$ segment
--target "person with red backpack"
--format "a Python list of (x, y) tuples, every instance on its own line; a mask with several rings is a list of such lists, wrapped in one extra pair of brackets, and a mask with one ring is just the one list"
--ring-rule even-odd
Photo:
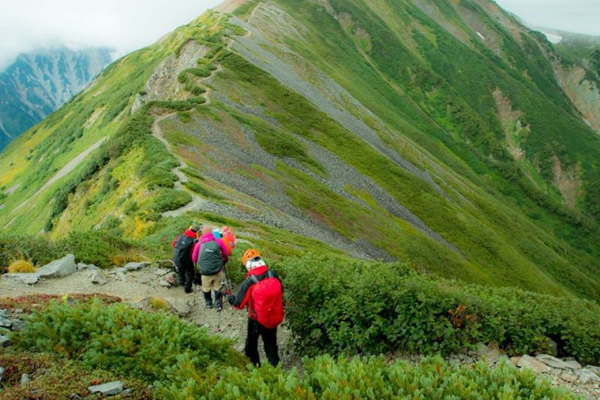
[(178, 272), (180, 285), (184, 286), (185, 293), (191, 293), (195, 273), (194, 264), (192, 257), (194, 246), (198, 238), (198, 233), (201, 228), (199, 225), (193, 225), (182, 234), (176, 237), (173, 241), (172, 246), (174, 250), (173, 261)]
[(260, 359), (258, 351), (258, 338), (262, 337), (265, 352), (270, 365), (277, 366), (280, 362), (277, 341), (277, 327), (283, 320), (284, 315), (283, 302), (283, 291), (280, 279), (274, 271), (268, 269), (258, 250), (250, 249), (242, 255), (242, 263), (248, 271), (245, 279), (236, 295), (229, 295), (227, 299), (233, 307), (240, 309), (248, 305), (248, 328), (245, 346), (245, 354), (254, 365), (260, 365)]

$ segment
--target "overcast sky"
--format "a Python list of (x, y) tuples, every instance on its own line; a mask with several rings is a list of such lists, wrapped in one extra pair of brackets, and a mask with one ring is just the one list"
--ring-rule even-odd
[[(28, 52), (40, 47), (64, 44), (70, 47), (105, 46), (114, 48), (119, 55), (150, 44), (176, 27), (187, 23), (199, 15), (205, 10), (218, 4), (222, 0), (4, 0), (0, 17), (0, 71), (21, 52)], [(600, 35), (600, 0), (495, 0), (503, 7), (520, 16), (530, 24), (590, 34)]]
[(600, 36), (600, 0), (495, 0), (497, 4), (519, 16), (529, 24), (535, 26), (553, 28), (573, 32)]
[(34, 50), (39, 47), (64, 44), (70, 47), (103, 46), (111, 47), (121, 54), (149, 45), (165, 34), (191, 21), (207, 9), (219, 4), (222, 0), (4, 0), (0, 17), (0, 71), (20, 53)]

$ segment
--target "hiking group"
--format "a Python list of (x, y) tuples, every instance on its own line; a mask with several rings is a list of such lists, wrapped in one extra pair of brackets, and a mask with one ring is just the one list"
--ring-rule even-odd
[(175, 238), (172, 244), (174, 251), (173, 260), (179, 275), (179, 281), (186, 293), (192, 293), (194, 283), (201, 286), (207, 309), (215, 308), (217, 312), (221, 312), (223, 305), (223, 294), (227, 294), (228, 303), (238, 309), (248, 308), (247, 336), (245, 346), (245, 354), (255, 366), (260, 364), (258, 349), (258, 338), (262, 337), (265, 353), (270, 364), (276, 366), (280, 362), (277, 343), (277, 327), (283, 320), (284, 315), (283, 302), (283, 291), (280, 279), (274, 271), (269, 270), (259, 251), (255, 249), (246, 250), (242, 256), (242, 266), (246, 268), (246, 276), (237, 293), (233, 294), (231, 284), (227, 284), (225, 268), (234, 247), (236, 238), (227, 226), (218, 231), (210, 226), (193, 225)]

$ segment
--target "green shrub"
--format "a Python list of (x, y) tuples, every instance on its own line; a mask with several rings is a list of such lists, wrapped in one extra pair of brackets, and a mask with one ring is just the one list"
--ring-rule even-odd
[(420, 275), (400, 263), (351, 262), (309, 255), (305, 258), (286, 262), (284, 271), (287, 302), (287, 321), (292, 330), (299, 348), (308, 354), (376, 354), (398, 350), (427, 354), (456, 352), (459, 348), (480, 342), (494, 343), (512, 355), (549, 351), (549, 338), (558, 343), (560, 354), (573, 356), (584, 362), (600, 363), (600, 308), (597, 304), (572, 298), (562, 298), (536, 294), (510, 288), (490, 288)]
[(176, 365), (178, 357), (189, 356), (189, 361), (196, 369), (201, 370), (214, 363), (221, 365), (245, 365), (245, 359), (239, 353), (232, 349), (230, 341), (209, 335), (205, 329), (198, 328), (164, 312), (148, 313), (137, 310), (120, 303), (106, 305), (97, 300), (86, 303), (66, 304), (53, 301), (43, 311), (34, 311), (26, 327), (13, 337), (18, 347), (32, 351), (50, 351), (71, 359), (77, 359), (87, 366), (104, 369), (147, 380), (163, 380), (168, 379), (164, 369)]
[(222, 200), (223, 198), (222, 196), (213, 192), (194, 182), (189, 181), (184, 183), (184, 186), (194, 192), (208, 198), (212, 198), (218, 200)]
[(201, 377), (184, 360), (180, 360), (185, 367), (173, 372), (171, 384), (158, 384), (157, 394), (160, 398), (171, 399), (187, 398), (230, 399), (249, 398), (280, 399), (358, 399), (362, 398), (377, 399), (416, 398), (437, 399), (447, 398), (476, 399), (540, 398), (555, 399), (576, 398), (564, 389), (552, 388), (548, 382), (537, 380), (533, 372), (526, 370), (519, 372), (505, 359), (496, 368), (490, 369), (486, 363), (479, 363), (473, 367), (449, 365), (439, 357), (424, 359), (418, 366), (400, 362), (386, 364), (382, 357), (350, 360), (340, 359), (336, 360), (328, 356), (312, 359), (304, 359), (301, 376), (296, 369), (286, 371), (266, 365), (259, 368), (252, 368), (247, 372), (232, 367), (221, 371), (211, 368)]
[(192, 198), (190, 194), (186, 192), (173, 189), (161, 189), (152, 199), (150, 203), (146, 205), (145, 209), (159, 213), (177, 209), (186, 205), (192, 201)]

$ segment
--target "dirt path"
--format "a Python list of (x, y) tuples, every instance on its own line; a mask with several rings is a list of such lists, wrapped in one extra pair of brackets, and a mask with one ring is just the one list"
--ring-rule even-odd
[[(36, 285), (27, 285), (6, 279), (0, 279), (0, 289), (1, 297), (15, 297), (31, 294), (84, 294), (99, 293), (116, 296), (138, 308), (145, 304), (144, 300), (153, 297), (162, 298), (179, 311), (181, 318), (197, 325), (205, 327), (212, 333), (234, 340), (234, 346), (238, 351), (243, 352), (246, 333), (247, 316), (246, 311), (237, 310), (227, 304), (220, 314), (213, 309), (205, 309), (203, 295), (200, 288), (195, 286), (195, 292), (191, 294), (185, 294), (182, 287), (165, 288), (159, 284), (167, 270), (152, 267), (148, 267), (141, 270), (122, 274), (103, 272), (108, 282), (102, 286), (92, 283), (91, 276), (93, 272), (89, 270), (79, 271), (69, 276), (57, 279), (48, 279), (40, 280)], [(298, 361), (289, 354), (290, 332), (284, 327), (280, 327), (278, 334), (278, 341), (280, 348), (280, 355), (286, 367)], [(260, 347), (261, 359), (266, 359)]]

